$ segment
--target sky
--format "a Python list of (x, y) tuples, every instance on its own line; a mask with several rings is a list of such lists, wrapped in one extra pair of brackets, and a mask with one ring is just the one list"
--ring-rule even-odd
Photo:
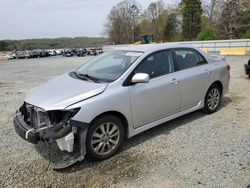
[[(86, 36), (87, 37), (98, 37), (102, 36), (103, 30), (103, 26), (106, 21), (107, 16), (112, 7), (122, 0), (0, 0), (0, 40), (9, 39), (19, 39), (42, 38), (72, 37)], [(144, 10), (153, 0), (137, 0), (141, 5)]]

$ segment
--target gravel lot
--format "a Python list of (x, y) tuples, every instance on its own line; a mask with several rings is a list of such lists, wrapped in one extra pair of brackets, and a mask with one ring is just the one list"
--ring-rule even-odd
[(103, 162), (93, 162), (85, 160), (68, 169), (61, 171), (52, 171), (52, 163), (60, 157), (57, 146), (50, 146), (46, 144), (33, 145), (19, 138), (13, 128), (12, 120), (16, 110), (22, 103), (25, 93), (39, 84), (56, 76), (69, 71), (81, 65), (86, 59), (82, 58), (53, 58), (0, 61), (0, 105), (1, 109), (0, 124), (0, 187), (127, 187), (230, 187), (234, 188), (241, 187), (247, 187), (250, 183), (250, 79), (244, 74), (243, 63), (247, 61), (247, 57), (226, 57), (227, 62), (231, 65), (231, 75), (230, 92), (226, 95), (218, 112), (211, 115), (206, 115), (202, 112), (198, 111), (159, 126), (143, 133), (127, 141), (121, 151), (113, 157)]

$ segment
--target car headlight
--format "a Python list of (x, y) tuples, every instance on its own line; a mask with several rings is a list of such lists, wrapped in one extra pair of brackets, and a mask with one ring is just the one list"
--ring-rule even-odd
[(49, 120), (50, 118), (50, 123), (52, 124), (56, 124), (58, 123), (66, 120), (66, 121), (70, 118), (74, 116), (79, 112), (80, 108), (74, 108), (76, 109), (64, 110), (58, 110), (50, 111), (46, 112), (48, 113)]

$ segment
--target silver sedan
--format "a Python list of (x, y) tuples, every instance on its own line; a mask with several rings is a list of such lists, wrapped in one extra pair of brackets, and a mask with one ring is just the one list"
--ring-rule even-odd
[(94, 160), (103, 160), (109, 158), (117, 152), (124, 140), (144, 131), (188, 113), (202, 109), (207, 113), (214, 113), (218, 108), (222, 97), (228, 90), (230, 77), (229, 73), (230, 67), (225, 61), (208, 55), (195, 48), (177, 45), (156, 44), (152, 45), (142, 45), (117, 48), (100, 55), (72, 72), (62, 75), (39, 86), (27, 94), (23, 104), (14, 118), (14, 124), (17, 134), (26, 140), (35, 144), (40, 141), (55, 141), (61, 150), (66, 150), (70, 154), (62, 160), (55, 164), (55, 168), (59, 169), (64, 168), (84, 159), (85, 155)]

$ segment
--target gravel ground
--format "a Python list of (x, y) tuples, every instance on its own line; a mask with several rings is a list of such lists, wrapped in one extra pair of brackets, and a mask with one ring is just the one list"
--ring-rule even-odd
[(243, 63), (247, 61), (247, 57), (227, 57), (226, 59), (231, 66), (231, 75), (230, 92), (226, 95), (218, 112), (211, 115), (206, 115), (202, 112), (198, 111), (169, 122), (147, 131), (125, 142), (124, 146), (118, 154), (104, 162), (93, 162), (86, 160), (78, 163), (72, 167), (62, 171), (53, 171), (51, 167), (53, 162), (59, 158), (61, 153), (55, 145), (51, 146), (43, 143), (37, 145), (33, 145), (19, 138), (13, 128), (12, 122), (15, 111), (22, 103), (25, 93), (34, 87), (47, 80), (76, 68), (84, 62), (85, 58), (56, 58), (51, 58), (22, 60), (0, 61), (0, 105), (1, 109), (0, 124), (0, 187), (149, 187), (230, 187), (234, 188), (241, 187), (246, 188), (250, 183), (250, 79), (244, 74)]

